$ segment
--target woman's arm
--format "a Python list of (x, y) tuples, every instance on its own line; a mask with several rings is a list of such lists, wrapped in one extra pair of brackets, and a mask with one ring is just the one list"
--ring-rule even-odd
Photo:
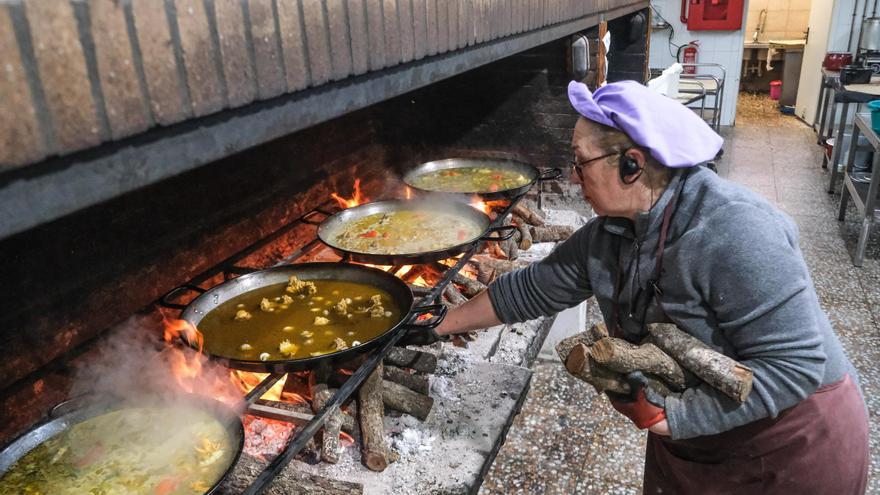
[(487, 290), (480, 293), (475, 297), (457, 308), (450, 309), (444, 321), (436, 328), (436, 332), (440, 335), (452, 335), (489, 327), (501, 324), (500, 320), (496, 314), (490, 300), (488, 291)]

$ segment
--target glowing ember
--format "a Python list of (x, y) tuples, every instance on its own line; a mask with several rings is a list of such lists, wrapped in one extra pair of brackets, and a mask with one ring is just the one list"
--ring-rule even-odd
[(354, 189), (353, 196), (349, 199), (344, 198), (335, 193), (331, 193), (331, 197), (344, 209), (360, 205), (367, 200), (363, 197), (360, 188), (360, 179), (356, 179), (354, 183)]
[(355, 442), (354, 438), (344, 432), (340, 432), (339, 437), (341, 446), (344, 448), (348, 447), (354, 444)]
[(406, 186), (405, 187), (405, 199), (412, 199), (412, 191), (410, 187)]
[(413, 265), (405, 265), (399, 269), (395, 274), (398, 277), (402, 277), (411, 271), (413, 267)]
[(285, 446), (288, 439), (297, 427), (290, 423), (265, 418), (246, 415), (243, 419), (245, 430), (245, 441), (244, 450), (247, 454), (265, 461), (279, 454)]

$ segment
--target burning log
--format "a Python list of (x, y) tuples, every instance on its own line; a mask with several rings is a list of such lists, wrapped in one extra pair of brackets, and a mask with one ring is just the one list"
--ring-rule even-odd
[[(273, 480), (264, 493), (268, 495), (287, 495), (293, 493), (305, 493), (317, 495), (359, 495), (363, 493), (363, 488), (361, 484), (327, 478), (302, 472), (291, 465), (286, 468)], [(253, 481), (266, 467), (267, 463), (256, 459), (246, 454), (242, 454), (232, 471), (220, 485), (215, 493), (219, 495), (237, 495), (243, 493)]]
[(535, 212), (526, 207), (520, 203), (517, 203), (512, 209), (512, 214), (520, 217), (527, 223), (534, 226), (544, 226), (545, 222), (543, 218)]
[(375, 471), (384, 471), (389, 462), (389, 450), (385, 436), (384, 423), (384, 408), (382, 392), (383, 384), (382, 374), (383, 374), (381, 363), (364, 382), (358, 392), (359, 414), (362, 445), (361, 449), (362, 455), (362, 463), (369, 469)]
[(554, 242), (563, 241), (569, 238), (574, 233), (575, 229), (574, 227), (566, 225), (548, 225), (544, 226), (533, 226), (529, 228), (532, 238), (536, 242)]
[[(482, 283), (459, 272), (452, 277), (451, 281), (462, 289), (459, 291), (468, 298), (474, 297), (487, 288), (483, 283)], [(430, 269), (438, 273), (438, 277), (443, 275), (442, 274), (449, 268), (439, 263), (435, 262), (430, 265)]]
[(397, 383), (383, 379), (382, 384), (382, 399), (385, 405), (396, 410), (415, 417), (422, 421), (426, 419), (433, 405), (434, 400), (430, 396), (419, 393)]
[(533, 245), (533, 241), (527, 222), (521, 217), (517, 215), (513, 215), (513, 222), (519, 232), (513, 238), (517, 240), (519, 248), (523, 250), (528, 250)]
[(463, 295), (453, 283), (449, 283), (444, 290), (444, 296), (451, 306), (455, 307), (465, 303), (469, 300)]
[(411, 373), (395, 366), (388, 365), (383, 368), (383, 377), (386, 381), (390, 381), (399, 384), (419, 393), (428, 395), (429, 391), (429, 381), (426, 375), (418, 373)]
[(682, 331), (675, 324), (651, 324), (649, 328), (649, 336), (644, 340), (655, 345), (701, 379), (740, 404), (744, 402), (751, 390), (753, 375), (751, 369), (724, 355), (713, 350), (694, 337)]
[(405, 368), (410, 368), (416, 371), (424, 373), (432, 373), (436, 370), (437, 364), (437, 357), (432, 354), (415, 350), (398, 347), (394, 347), (384, 359), (384, 363), (395, 366)]
[(428, 268), (423, 265), (415, 265), (407, 272), (401, 277), (406, 283), (412, 284), (420, 277), (422, 277), (426, 272)]
[(599, 364), (613, 371), (625, 374), (636, 371), (641, 371), (657, 375), (674, 389), (680, 391), (686, 388), (684, 369), (671, 357), (652, 344), (635, 345), (618, 338), (606, 337), (595, 342), (589, 351), (591, 357)]

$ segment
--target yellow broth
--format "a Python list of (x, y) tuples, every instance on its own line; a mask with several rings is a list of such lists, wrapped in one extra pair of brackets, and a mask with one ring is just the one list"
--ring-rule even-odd
[(0, 494), (78, 495), (153, 494), (171, 495), (204, 493), (218, 481), (232, 461), (235, 447), (222, 424), (209, 413), (187, 406), (151, 406), (125, 408), (99, 415), (77, 424), (42, 443), (18, 460), (0, 479)]
[(205, 351), (211, 354), (237, 359), (271, 361), (297, 359), (326, 354), (364, 343), (384, 333), (401, 319), (401, 310), (387, 292), (369, 285), (344, 281), (324, 280), (300, 281), (293, 276), (293, 282), (277, 284), (253, 290), (230, 299), (209, 312), (197, 325), (204, 338)]
[(420, 189), (441, 192), (469, 192), (473, 193), (486, 192), (493, 192), (521, 187), (529, 183), (530, 179), (521, 173), (513, 170), (482, 167), (458, 167), (456, 168), (440, 169), (417, 176), (411, 180), (411, 185)]
[(350, 251), (373, 254), (402, 254), (419, 253), (445, 249), (471, 241), (481, 234), (479, 227), (470, 220), (454, 214), (437, 211), (419, 210), (401, 210), (368, 215), (340, 226), (334, 237), (334, 242), (337, 246)]

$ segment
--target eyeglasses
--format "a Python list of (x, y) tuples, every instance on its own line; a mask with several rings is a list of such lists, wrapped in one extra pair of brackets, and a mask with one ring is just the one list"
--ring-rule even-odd
[(582, 168), (586, 165), (597, 160), (620, 154), (622, 152), (616, 151), (582, 161), (578, 161), (577, 157), (573, 157), (570, 163), (573, 170), (577, 175), (580, 181), (583, 181)]

